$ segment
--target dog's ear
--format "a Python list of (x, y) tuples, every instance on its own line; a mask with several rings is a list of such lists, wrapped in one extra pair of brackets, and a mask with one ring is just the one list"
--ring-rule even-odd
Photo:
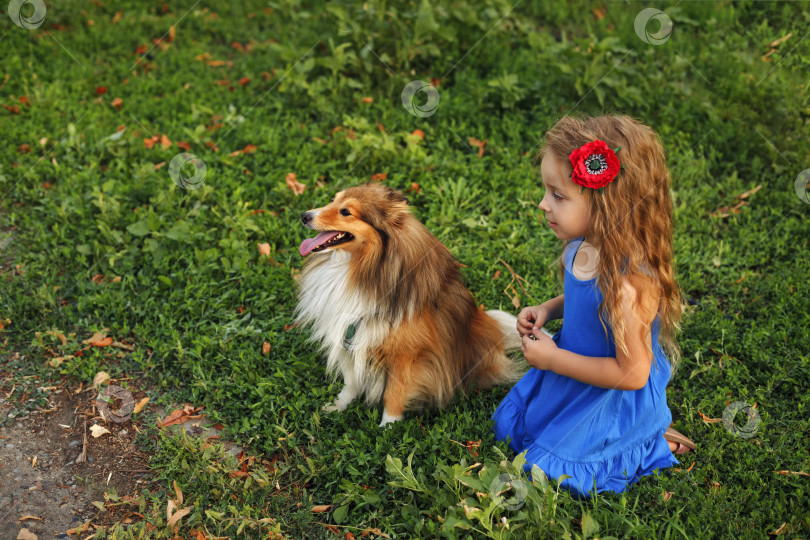
[(389, 189), (388, 193), (386, 194), (386, 198), (393, 202), (406, 203), (404, 204), (409, 205), (409, 200), (400, 192), (395, 190)]

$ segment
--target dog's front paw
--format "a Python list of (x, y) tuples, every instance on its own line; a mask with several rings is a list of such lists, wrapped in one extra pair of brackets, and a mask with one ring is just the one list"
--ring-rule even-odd
[(383, 417), (379, 427), (385, 427), (389, 424), (391, 424), (394, 422), (399, 421), (403, 419), (403, 415), (393, 416), (389, 415), (386, 411), (383, 411)]
[(334, 400), (334, 401), (324, 404), (321, 408), (322, 411), (327, 413), (336, 411), (341, 412), (346, 410), (347, 404), (343, 403), (338, 399)]

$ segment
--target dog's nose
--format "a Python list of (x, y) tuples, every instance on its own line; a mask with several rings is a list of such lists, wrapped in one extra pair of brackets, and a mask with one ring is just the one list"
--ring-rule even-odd
[(306, 211), (308, 212), (303, 212), (301, 215), (301, 220), (304, 225), (309, 225), (313, 218), (311, 212)]

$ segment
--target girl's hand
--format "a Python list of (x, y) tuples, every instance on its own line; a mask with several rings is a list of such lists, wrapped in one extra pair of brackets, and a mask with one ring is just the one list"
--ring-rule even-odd
[(546, 309), (541, 306), (528, 306), (519, 313), (517, 321), (517, 329), (520, 335), (524, 337), (532, 333), (532, 327), (542, 328), (548, 319), (548, 314)]
[(549, 370), (553, 370), (551, 365), (554, 351), (558, 348), (556, 342), (539, 329), (541, 328), (535, 325), (528, 334), (523, 336), (521, 350), (528, 364), (536, 369)]

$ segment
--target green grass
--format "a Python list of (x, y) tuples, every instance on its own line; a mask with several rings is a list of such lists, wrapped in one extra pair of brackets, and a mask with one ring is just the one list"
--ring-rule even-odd
[[(106, 533), (166, 535), (165, 504), (176, 480), (193, 511), (181, 521), (181, 533), (197, 528), (219, 535), (333, 537), (322, 522), (358, 536), (369, 527), (399, 537), (505, 536), (760, 537), (777, 529), (794, 538), (810, 535), (807, 476), (779, 475), (775, 470), (810, 471), (807, 443), (810, 377), (808, 251), (810, 205), (797, 198), (793, 181), (810, 163), (810, 102), (806, 75), (810, 62), (809, 13), (801, 2), (688, 2), (657, 5), (673, 19), (674, 33), (663, 45), (648, 45), (634, 33), (633, 20), (644, 4), (606, 1), (603, 19), (577, 2), (459, 2), (231, 3), (81, 3), (72, 0), (49, 6), (43, 27), (25, 31), (4, 17), (0, 23), (4, 57), (0, 122), (0, 226), (13, 237), (2, 259), (0, 367), (8, 376), (0, 390), (21, 401), (16, 415), (45, 404), (44, 381), (70, 376), (89, 384), (99, 368), (117, 376), (143, 372), (157, 402), (190, 401), (227, 426), (224, 434), (277, 464), (247, 479), (225, 475), (236, 465), (193, 441), (143, 438), (154, 449), (162, 490), (143, 494), (144, 523)], [(628, 492), (581, 502), (540, 483), (527, 487), (530, 504), (513, 511), (476, 498), (477, 461), (504, 475), (516, 472), (492, 437), (490, 416), (507, 388), (461, 396), (446, 410), (411, 414), (385, 432), (377, 427), (382, 413), (356, 402), (344, 413), (323, 415), (318, 408), (338, 392), (305, 334), (288, 328), (295, 303), (293, 274), (302, 262), (295, 248), (308, 233), (299, 224), (300, 211), (326, 204), (337, 190), (386, 172), (388, 185), (405, 190), (415, 181), (422, 189), (409, 195), (415, 214), (455, 253), (469, 288), (485, 307), (512, 310), (502, 258), (532, 285), (525, 306), (560, 294), (556, 276), (557, 240), (537, 218), (541, 193), (531, 159), (544, 132), (562, 113), (620, 112), (637, 116), (661, 134), (673, 175), (677, 277), (696, 308), (685, 318), (680, 341), (685, 357), (667, 392), (676, 427), (700, 445), (680, 462), (691, 470), (646, 477)], [(202, 188), (183, 191), (170, 179), (168, 162), (181, 151), (175, 143), (185, 140), (208, 168)], [(98, 348), (51, 369), (45, 360), (74, 353), (91, 332), (102, 328), (136, 343), (136, 350), (119, 359)], [(440, 79), (437, 114), (421, 119), (401, 106), (400, 93), (408, 81)], [(742, 438), (700, 417), (720, 418), (729, 402), (755, 403), (762, 421), (753, 437)], [(738, 212), (721, 219), (710, 214), (760, 185)], [(298, 197), (284, 183), (290, 171), (307, 187)], [(145, 148), (144, 139), (165, 134), (174, 144)], [(270, 243), (273, 262), (259, 255), (256, 244)], [(93, 283), (95, 275), (122, 276), (120, 282)], [(77, 334), (65, 346), (49, 331)], [(173, 25), (175, 41), (153, 46)], [(487, 141), (482, 159), (469, 137)], [(329, 513), (313, 514), (315, 504), (335, 504)], [(462, 445), (481, 439), (477, 457)], [(771, 43), (793, 33), (766, 58)], [(256, 153), (228, 155), (251, 144)], [(460, 501), (483, 508), (464, 513)], [(265, 340), (273, 345), (268, 357), (260, 353)]]

